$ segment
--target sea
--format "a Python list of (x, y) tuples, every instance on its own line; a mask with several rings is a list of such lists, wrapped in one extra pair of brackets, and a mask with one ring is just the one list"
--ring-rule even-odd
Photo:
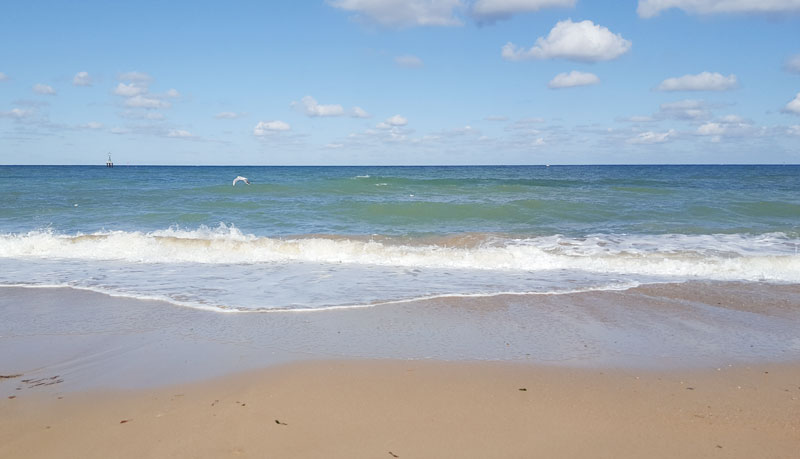
[[(623, 290), (646, 284), (721, 281), (785, 284), (800, 284), (800, 165), (759, 166), (554, 166), (365, 167), (0, 166), (0, 286), (40, 288), (67, 287), (122, 297), (164, 300), (172, 305), (226, 313), (307, 312), (339, 308), (364, 308), (429, 298), (513, 295), (549, 295), (602, 290)], [(250, 184), (231, 184), (237, 175), (249, 178)]]

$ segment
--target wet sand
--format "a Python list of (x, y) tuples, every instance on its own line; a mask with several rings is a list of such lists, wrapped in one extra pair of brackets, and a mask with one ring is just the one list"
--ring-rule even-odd
[[(57, 375), (64, 381), (54, 388), (61, 391), (106, 388), (136, 388), (188, 382), (297, 361), (327, 359), (401, 359), (457, 361), (501, 361), (578, 367), (651, 368), (714, 368), (731, 364), (771, 361), (800, 361), (800, 285), (696, 283), (645, 286), (625, 291), (605, 291), (563, 295), (504, 295), (492, 297), (444, 298), (348, 310), (260, 313), (220, 313), (179, 307), (163, 302), (111, 297), (94, 292), (60, 288), (0, 288), (0, 374), (24, 373), (27, 378), (47, 378)], [(0, 385), (0, 396), (10, 395)]]
[[(603, 370), (502, 363), (386, 361), (325, 361), (297, 363), (205, 382), (131, 391), (96, 391), (48, 395), (23, 388), (16, 398), (0, 400), (0, 457), (142, 458), (147, 457), (254, 457), (399, 458), (572, 457), (624, 458), (659, 457), (794, 458), (800, 449), (800, 366), (784, 364), (734, 366), (702, 371)], [(25, 386), (18, 380), (1, 383)]]
[(360, 309), (288, 313), (222, 314), (62, 288), (1, 288), (0, 297), (0, 457), (363, 457), (797, 457), (800, 437), (800, 286), (698, 282), (647, 286), (625, 291), (572, 294), (445, 298)]

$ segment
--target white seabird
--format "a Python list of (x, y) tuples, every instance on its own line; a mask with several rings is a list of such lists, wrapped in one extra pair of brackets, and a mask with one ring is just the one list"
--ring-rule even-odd
[(232, 185), (235, 186), (237, 182), (242, 181), (248, 185), (250, 185), (250, 184), (249, 180), (245, 177), (239, 176), (237, 176), (233, 181)]

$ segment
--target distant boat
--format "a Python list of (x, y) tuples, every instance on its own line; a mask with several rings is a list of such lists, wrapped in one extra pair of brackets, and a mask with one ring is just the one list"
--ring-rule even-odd
[(110, 152), (108, 155), (108, 159), (106, 163), (106, 167), (110, 167), (108, 168), (114, 167), (111, 157)]

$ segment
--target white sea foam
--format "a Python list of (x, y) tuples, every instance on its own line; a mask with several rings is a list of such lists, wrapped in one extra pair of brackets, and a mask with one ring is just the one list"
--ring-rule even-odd
[(147, 233), (119, 231), (98, 232), (93, 234), (63, 235), (47, 230), (18, 234), (0, 235), (0, 258), (37, 259), (113, 260), (134, 263), (267, 264), (300, 262), (307, 263), (366, 265), (430, 269), (536, 272), (558, 270), (579, 270), (584, 272), (722, 280), (800, 282), (800, 240), (792, 239), (781, 233), (754, 235), (598, 235), (584, 238), (557, 236), (522, 238), (484, 236), (480, 242), (462, 246), (416, 243), (320, 237), (272, 238), (245, 234), (233, 226), (221, 225), (216, 228), (201, 227), (193, 230), (174, 228)]

